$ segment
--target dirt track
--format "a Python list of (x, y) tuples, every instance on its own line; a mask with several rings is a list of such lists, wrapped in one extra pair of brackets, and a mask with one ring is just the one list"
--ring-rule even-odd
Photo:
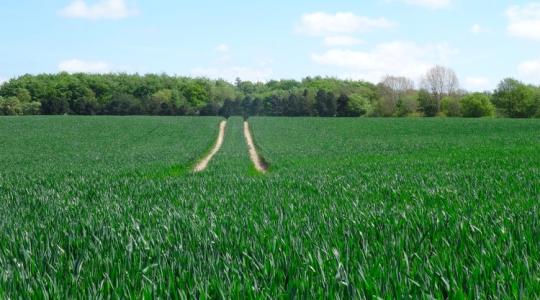
[(195, 166), (194, 171), (195, 172), (201, 172), (205, 170), (213, 157), (218, 152), (222, 145), (224, 140), (226, 121), (222, 121), (220, 124), (219, 132), (217, 140), (215, 145), (211, 152)]
[(249, 129), (249, 125), (248, 122), (244, 122), (244, 135), (248, 146), (249, 152), (250, 157), (255, 167), (259, 172), (264, 173), (268, 170), (267, 169), (264, 163), (260, 157), (257, 152)]

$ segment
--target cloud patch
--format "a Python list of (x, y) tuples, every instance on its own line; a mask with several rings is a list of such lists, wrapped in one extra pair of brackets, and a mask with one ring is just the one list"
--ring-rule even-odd
[(230, 82), (234, 82), (238, 78), (255, 82), (264, 82), (270, 79), (273, 73), (272, 68), (264, 66), (259, 67), (241, 66), (221, 66), (218, 67), (194, 68), (191, 72), (193, 76), (202, 77), (206, 77), (214, 79), (223, 79)]
[(221, 63), (228, 63), (232, 61), (231, 50), (229, 45), (224, 43), (217, 45), (215, 49), (215, 50), (219, 55), (218, 62)]
[(470, 31), (472, 34), (479, 35), (483, 33), (486, 33), (490, 31), (486, 28), (485, 28), (479, 24), (475, 24), (471, 26)]
[(483, 77), (466, 77), (465, 80), (465, 87), (470, 90), (475, 91), (485, 91), (489, 90), (493, 88), (491, 81), (487, 78)]
[(399, 76), (404, 76), (415, 79), (419, 79), (428, 69), (437, 64), (446, 64), (451, 56), (452, 56), (458, 51), (451, 48), (446, 44), (422, 45), (411, 42), (396, 41), (394, 42), (379, 44), (369, 51), (361, 51), (338, 49), (330, 49), (325, 52), (311, 55), (311, 60), (318, 64), (329, 66), (342, 68), (345, 73), (341, 76), (357, 79), (363, 79), (374, 83), (379, 82), (382, 77), (389, 74)]
[(220, 52), (221, 53), (228, 53), (230, 51), (230, 47), (227, 44), (223, 43), (221, 44), (220, 44), (216, 47), (216, 51)]
[(109, 73), (111, 70), (110, 66), (108, 63), (101, 61), (86, 61), (78, 59), (70, 59), (72, 60), (67, 60), (60, 63), (58, 67), (60, 71), (71, 73)]
[(396, 26), (396, 24), (384, 18), (372, 18), (356, 15), (350, 12), (340, 12), (333, 14), (322, 12), (315, 12), (302, 15), (300, 20), (295, 27), (295, 32), (301, 34), (313, 36), (332, 36), (344, 34), (363, 33), (378, 29), (388, 29)]
[(518, 69), (519, 75), (524, 79), (538, 82), (539, 80), (540, 82), (540, 59), (536, 59), (538, 60), (532, 60), (526, 61), (520, 64), (519, 63)]
[(216, 46), (215, 51), (218, 57), (215, 65), (207, 67), (198, 67), (191, 70), (191, 75), (198, 77), (206, 77), (214, 79), (222, 79), (233, 83), (237, 78), (257, 82), (264, 82), (270, 79), (273, 74), (272, 69), (268, 63), (262, 62), (254, 66), (247, 66), (234, 64), (230, 46), (227, 44), (223, 43)]
[(324, 45), (329, 47), (350, 46), (359, 45), (364, 43), (365, 42), (361, 40), (351, 36), (328, 36), (330, 37), (325, 37), (323, 41)]
[(508, 8), (506, 14), (509, 23), (507, 29), (509, 34), (513, 36), (527, 39), (536, 40), (540, 40), (540, 2), (533, 2), (528, 4), (522, 5), (515, 5)]
[(137, 15), (138, 11), (128, 5), (127, 0), (99, 0), (89, 5), (86, 0), (75, 0), (58, 12), (60, 15), (67, 18), (75, 18), (95, 20), (102, 19), (108, 19), (115, 20)]
[(403, 0), (405, 1), (405, 3), (418, 6), (426, 7), (432, 9), (440, 9), (449, 7), (452, 3), (452, 0)]

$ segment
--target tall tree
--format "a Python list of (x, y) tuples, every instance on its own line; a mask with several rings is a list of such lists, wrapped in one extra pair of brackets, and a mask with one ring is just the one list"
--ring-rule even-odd
[(241, 108), (243, 116), (246, 118), (250, 116), (251, 116), (251, 109), (253, 101), (253, 99), (249, 96), (245, 96), (247, 97), (244, 97), (241, 103)]
[(418, 100), (421, 110), (426, 117), (432, 117), (436, 116), (439, 110), (435, 98), (432, 97), (429, 92), (423, 89), (419, 91), (418, 96)]
[(264, 106), (263, 101), (259, 98), (255, 98), (252, 102), (250, 109), (250, 116), (258, 116), (262, 114), (263, 112)]
[(337, 113), (337, 101), (334, 93), (332, 92), (328, 92), (326, 95), (326, 99), (327, 117), (335, 117)]
[(315, 106), (317, 112), (319, 116), (326, 116), (328, 110), (326, 100), (327, 94), (326, 96), (326, 91), (322, 90), (319, 90), (316, 95), (315, 100), (316, 101)]
[(349, 102), (350, 100), (348, 96), (344, 94), (341, 94), (337, 101), (337, 116), (340, 117), (347, 117), (351, 116), (351, 113), (349, 109)]
[(397, 105), (400, 99), (401, 99), (409, 92), (414, 90), (415, 86), (414, 82), (410, 79), (405, 77), (393, 76), (388, 75), (383, 78), (380, 84), (382, 88), (382, 93), (387, 97), (392, 100), (391, 101)]
[(457, 94), (459, 90), (459, 81), (456, 74), (452, 69), (437, 65), (428, 71), (422, 80), (422, 88), (429, 92), (435, 106), (437, 114), (440, 110), (441, 102), (444, 97), (449, 96), (453, 96)]
[(378, 85), (379, 97), (377, 105), (377, 114), (381, 116), (389, 117), (398, 114), (398, 107), (403, 98), (414, 89), (414, 82), (406, 77), (400, 77), (387, 75), (383, 79)]

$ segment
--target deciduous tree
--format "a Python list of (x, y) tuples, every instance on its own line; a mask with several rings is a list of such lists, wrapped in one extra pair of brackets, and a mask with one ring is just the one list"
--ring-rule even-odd
[(437, 65), (428, 71), (422, 80), (422, 89), (428, 91), (432, 99), (436, 109), (437, 114), (440, 110), (440, 107), (442, 99), (447, 96), (453, 96), (457, 94), (459, 90), (459, 81), (455, 72), (451, 69), (441, 66)]

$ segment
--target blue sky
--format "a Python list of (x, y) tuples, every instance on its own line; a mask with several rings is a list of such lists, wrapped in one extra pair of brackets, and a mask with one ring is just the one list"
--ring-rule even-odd
[(529, 1), (459, 0), (308, 0), (283, 1), (279, 0), (238, 1), (117, 0), (27, 0), (23, 1), (3, 1), (0, 5), (0, 81), (27, 73), (82, 72), (113, 72), (146, 73), (165, 72), (171, 74), (222, 78), (233, 81), (237, 76), (247, 80), (294, 79), (317, 75), (366, 80), (376, 82), (386, 74), (406, 76), (418, 81), (429, 67), (439, 64), (453, 68), (459, 76), (462, 87), (472, 90), (492, 89), (503, 78), (511, 76), (529, 83), (540, 84), (540, 2)]

